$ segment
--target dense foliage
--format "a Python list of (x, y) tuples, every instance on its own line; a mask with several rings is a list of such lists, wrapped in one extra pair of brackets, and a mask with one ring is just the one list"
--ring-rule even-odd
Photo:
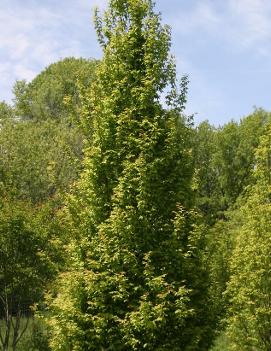
[(230, 262), (230, 268), (231, 274), (227, 288), (226, 293), (230, 302), (227, 331), (232, 341), (232, 350), (238, 350), (241, 348), (244, 350), (270, 350), (271, 346), (270, 329), (271, 331), (271, 311), (270, 307), (271, 289), (270, 271), (271, 263), (270, 257), (271, 243), (270, 223), (271, 217), (270, 192), (270, 134), (271, 130), (270, 125), (266, 129), (266, 133), (261, 139), (260, 145), (256, 153), (257, 158), (254, 171), (255, 183), (248, 191), (239, 211), (242, 219), (236, 231), (233, 253)]
[(13, 106), (0, 102), (0, 348), (4, 351), (176, 350), (189, 351), (267, 351), (271, 349), (270, 215), (270, 157), (271, 113), (256, 108), (248, 117), (216, 127), (205, 121), (196, 126), (184, 115), (188, 78), (183, 76), (178, 92), (174, 60), (170, 55), (170, 29), (164, 25), (151, 0), (111, 0), (103, 16), (95, 15), (95, 25), (103, 53), (102, 61), (67, 58), (49, 66), (30, 82), (21, 81), (15, 82)]
[[(22, 348), (23, 344), (27, 345), (27, 351), (31, 349), (30, 341), (36, 342), (37, 338), (26, 340), (28, 329), (32, 328), (34, 335), (38, 334), (36, 324), (32, 322), (34, 306), (42, 301), (47, 287), (51, 282), (57, 270), (62, 264), (61, 252), (62, 230), (57, 214), (58, 209), (62, 206), (65, 194), (69, 189), (70, 185), (77, 179), (81, 169), (83, 134), (77, 120), (71, 118), (80, 106), (79, 91), (87, 90), (94, 75), (95, 61), (73, 59), (66, 59), (50, 66), (29, 84), (16, 82), (15, 91), (21, 83), (24, 87), (24, 94), (17, 94), (14, 107), (3, 102), (0, 106), (0, 222), (1, 281), (0, 302), (1, 317), (0, 326), (0, 339), (3, 350)], [(51, 90), (54, 94), (50, 101), (42, 100), (42, 93)], [(39, 102), (41, 109), (48, 112), (46, 116), (32, 107)], [(56, 105), (62, 110), (61, 116), (51, 109)], [(31, 104), (32, 118), (27, 115)], [(81, 74), (78, 79), (78, 88), (76, 81), (79, 70)], [(54, 92), (54, 83), (59, 88)], [(74, 99), (69, 98), (69, 93), (74, 95)], [(72, 90), (66, 89), (72, 85)], [(44, 346), (39, 345), (39, 351)], [(72, 100), (73, 104), (67, 103)], [(42, 335), (39, 340), (44, 339)]]
[(22, 81), (17, 81), (13, 88), (15, 108), (16, 115), (21, 119), (26, 120), (43, 121), (48, 119), (52, 119), (58, 121), (67, 121), (75, 123), (80, 119), (78, 113), (81, 103), (80, 94), (89, 88), (95, 75), (96, 60), (92, 60), (69, 58), (50, 65), (29, 83)]
[[(177, 95), (174, 78), (175, 68), (169, 55), (170, 39), (168, 28), (160, 24), (160, 16), (154, 13), (152, 1), (130, 1), (111, 1), (103, 19), (96, 16), (96, 27), (104, 52), (104, 57), (97, 70), (97, 76), (88, 97), (91, 102), (93, 123), (93, 141), (85, 156), (85, 169), (78, 187), (80, 191), (70, 201), (72, 214), (82, 222), (77, 226), (78, 239), (72, 241), (68, 248), (67, 270), (60, 275), (58, 282), (58, 295), (50, 303), (52, 314), (50, 321), (52, 332), (51, 346), (53, 350), (92, 350), (113, 348), (119, 350), (204, 350), (208, 344), (207, 331), (208, 307), (206, 273), (202, 265), (203, 254), (201, 250), (203, 232), (189, 208), (192, 176), (191, 132), (184, 118), (178, 113), (183, 109), (186, 78), (182, 79), (181, 96)], [(169, 86), (168, 98), (168, 111), (160, 104), (160, 95)]]

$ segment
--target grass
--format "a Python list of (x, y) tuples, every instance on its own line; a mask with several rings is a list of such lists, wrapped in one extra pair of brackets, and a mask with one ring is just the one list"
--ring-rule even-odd
[[(16, 351), (49, 351), (46, 334), (46, 329), (41, 321), (37, 320), (38, 319), (31, 318), (29, 321), (28, 327), (19, 342), (16, 348)], [(0, 329), (3, 333), (4, 330), (4, 326), (3, 321), (0, 320)], [(8, 347), (8, 351), (12, 351), (12, 347)], [(23, 319), (22, 325), (24, 325), (25, 324)], [(13, 335), (11, 333), (11, 341)]]

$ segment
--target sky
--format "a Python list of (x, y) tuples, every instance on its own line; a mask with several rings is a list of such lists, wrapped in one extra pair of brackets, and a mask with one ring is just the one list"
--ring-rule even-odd
[[(163, 23), (170, 25), (172, 32), (172, 53), (176, 58), (178, 78), (188, 73), (190, 81), (186, 114), (193, 114), (196, 124), (207, 119), (214, 125), (221, 125), (233, 119), (237, 120), (253, 112), (255, 107), (260, 107), (271, 111), (271, 0), (156, 0), (156, 9), (161, 12)], [(102, 11), (106, 6), (107, 0), (0, 0), (0, 99), (12, 103), (12, 86), (17, 79), (25, 79), (29, 82), (48, 65), (66, 57), (101, 58), (102, 52), (98, 44), (92, 21), (93, 7), (98, 6)]]

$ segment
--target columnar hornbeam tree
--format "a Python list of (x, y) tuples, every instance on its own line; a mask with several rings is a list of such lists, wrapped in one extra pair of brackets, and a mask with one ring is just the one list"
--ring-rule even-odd
[[(206, 275), (202, 265), (202, 229), (196, 224), (197, 218), (190, 210), (192, 168), (190, 133), (189, 125), (180, 115), (184, 105), (188, 79), (182, 78), (181, 93), (177, 95), (175, 65), (169, 54), (170, 44), (170, 29), (161, 24), (160, 14), (155, 14), (153, 0), (111, 0), (107, 10), (101, 18), (96, 11), (95, 22), (98, 36), (104, 55), (97, 72), (97, 79), (84, 101), (83, 121), (93, 130), (92, 145), (85, 153), (85, 169), (79, 184), (69, 204), (74, 236), (68, 247), (67, 271), (59, 276), (57, 296), (50, 301), (52, 334), (51, 345), (53, 350), (194, 350), (206, 350), (208, 342), (206, 335), (208, 318), (206, 295)], [(161, 95), (168, 104), (166, 109), (161, 103)]]

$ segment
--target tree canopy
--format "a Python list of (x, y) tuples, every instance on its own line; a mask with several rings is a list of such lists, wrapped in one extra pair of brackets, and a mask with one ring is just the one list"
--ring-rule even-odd
[[(175, 65), (169, 53), (170, 45), (170, 32), (168, 27), (161, 24), (160, 15), (155, 13), (153, 1), (110, 1), (109, 6), (103, 17), (96, 15), (95, 20), (99, 41), (103, 48), (104, 56), (96, 72), (96, 79), (88, 95), (93, 121), (93, 142), (85, 154), (85, 167), (76, 195), (70, 199), (71, 213), (78, 224), (76, 240), (72, 240), (67, 249), (67, 270), (60, 275), (58, 283), (58, 294), (50, 303), (52, 314), (49, 321), (53, 335), (51, 344), (52, 350), (81, 349), (94, 350), (101, 349), (134, 350), (203, 350), (208, 346), (207, 329), (208, 312), (205, 307), (207, 303), (206, 272), (202, 265), (202, 251), (203, 231), (190, 208), (191, 199), (192, 159), (190, 139), (191, 132), (185, 118), (180, 116), (184, 104), (187, 80), (183, 77), (180, 95), (176, 90)], [(168, 110), (163, 107), (160, 100), (161, 94), (167, 88)]]

